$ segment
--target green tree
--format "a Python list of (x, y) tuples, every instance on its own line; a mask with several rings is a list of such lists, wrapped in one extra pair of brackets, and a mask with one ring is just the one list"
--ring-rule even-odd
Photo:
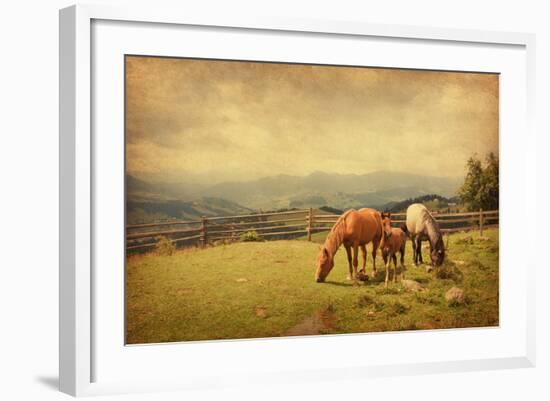
[(491, 152), (486, 158), (486, 165), (484, 170), (483, 203), (485, 205), (484, 209), (492, 210), (499, 208), (499, 161), (498, 156)]
[(467, 173), (463, 184), (459, 190), (459, 196), (468, 209), (472, 211), (482, 209), (487, 210), (498, 209), (499, 205), (499, 163), (498, 156), (491, 152), (486, 156), (485, 165), (475, 155), (469, 158), (466, 164)]

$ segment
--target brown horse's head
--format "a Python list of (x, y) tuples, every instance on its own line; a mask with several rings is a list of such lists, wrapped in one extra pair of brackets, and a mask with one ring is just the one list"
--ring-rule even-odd
[(391, 221), (391, 213), (389, 212), (384, 212), (382, 213), (381, 214), (382, 224), (382, 228), (384, 239), (388, 239), (390, 238), (392, 234)]
[(333, 258), (325, 246), (322, 246), (319, 253), (317, 261), (317, 267), (315, 275), (316, 282), (323, 282), (333, 268), (334, 264)]

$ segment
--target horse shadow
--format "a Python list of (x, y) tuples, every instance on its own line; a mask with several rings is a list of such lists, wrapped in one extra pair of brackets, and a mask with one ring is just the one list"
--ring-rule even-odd
[[(385, 282), (385, 268), (378, 268), (376, 273), (377, 274), (373, 275), (372, 271), (367, 273), (369, 278), (366, 280), (347, 280), (343, 281), (327, 280), (324, 283), (326, 284), (343, 287), (352, 287), (360, 285), (370, 286), (378, 285)], [(410, 270), (410, 268), (404, 267), (397, 265), (396, 272), (397, 278), (403, 277), (403, 274)], [(393, 267), (390, 267), (389, 272), (389, 279), (391, 280), (393, 277)]]
[(325, 280), (325, 284), (328, 284), (336, 286), (347, 287), (351, 287), (355, 285), (353, 281), (343, 281), (345, 282), (334, 281), (330, 280), (332, 281), (327, 280), (326, 282)]

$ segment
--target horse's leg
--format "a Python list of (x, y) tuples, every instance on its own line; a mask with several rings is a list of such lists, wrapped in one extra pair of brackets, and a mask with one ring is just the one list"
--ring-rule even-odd
[(404, 263), (405, 249), (406, 247), (404, 242), (400, 250), (400, 260), (402, 272), (402, 279), (406, 278), (405, 277), (405, 267)]
[(382, 257), (384, 265), (385, 268), (386, 264), (387, 262), (388, 264), (388, 260), (390, 256), (386, 253), (382, 251)]
[(356, 279), (357, 277), (358, 258), (358, 245), (356, 242), (353, 246), (353, 279)]
[(361, 248), (362, 256), (362, 269), (359, 271), (362, 272), (364, 274), (366, 274), (366, 266), (367, 254), (366, 245), (361, 245), (360, 248)]
[(388, 254), (385, 259), (386, 259), (385, 266), (385, 285), (384, 283), (385, 288), (387, 288), (389, 275), (389, 269), (391, 261), (391, 255)]
[(376, 257), (379, 244), (380, 241), (374, 240), (373, 241), (372, 257), (373, 261), (373, 278), (375, 277), (377, 272), (376, 267)]
[(418, 260), (420, 264), (423, 264), (422, 251), (422, 242), (420, 236), (417, 239), (416, 249), (417, 249)]
[(412, 246), (413, 254), (413, 263), (416, 267), (417, 263), (417, 259), (416, 244), (416, 238), (412, 236), (411, 237)]
[(393, 283), (396, 283), (396, 275), (397, 261), (397, 257), (395, 252), (392, 256), (393, 264), (394, 264), (393, 271), (393, 280), (392, 278)]
[(345, 245), (345, 247), (347, 255), (348, 263), (349, 267), (349, 271), (348, 280), (352, 280), (353, 277), (352, 272), (352, 261), (351, 246), (347, 245)]

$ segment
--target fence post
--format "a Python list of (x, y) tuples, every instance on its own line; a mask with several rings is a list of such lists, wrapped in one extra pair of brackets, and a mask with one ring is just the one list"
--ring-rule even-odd
[(479, 225), (480, 237), (483, 236), (483, 210), (484, 209), (480, 208), (479, 213)]
[(201, 247), (206, 247), (207, 243), (207, 221), (206, 217), (202, 216), (201, 219), (201, 238), (200, 236)]
[(308, 216), (308, 224), (307, 228), (308, 236), (308, 241), (311, 241), (312, 225), (313, 221), (313, 210), (310, 206)]

